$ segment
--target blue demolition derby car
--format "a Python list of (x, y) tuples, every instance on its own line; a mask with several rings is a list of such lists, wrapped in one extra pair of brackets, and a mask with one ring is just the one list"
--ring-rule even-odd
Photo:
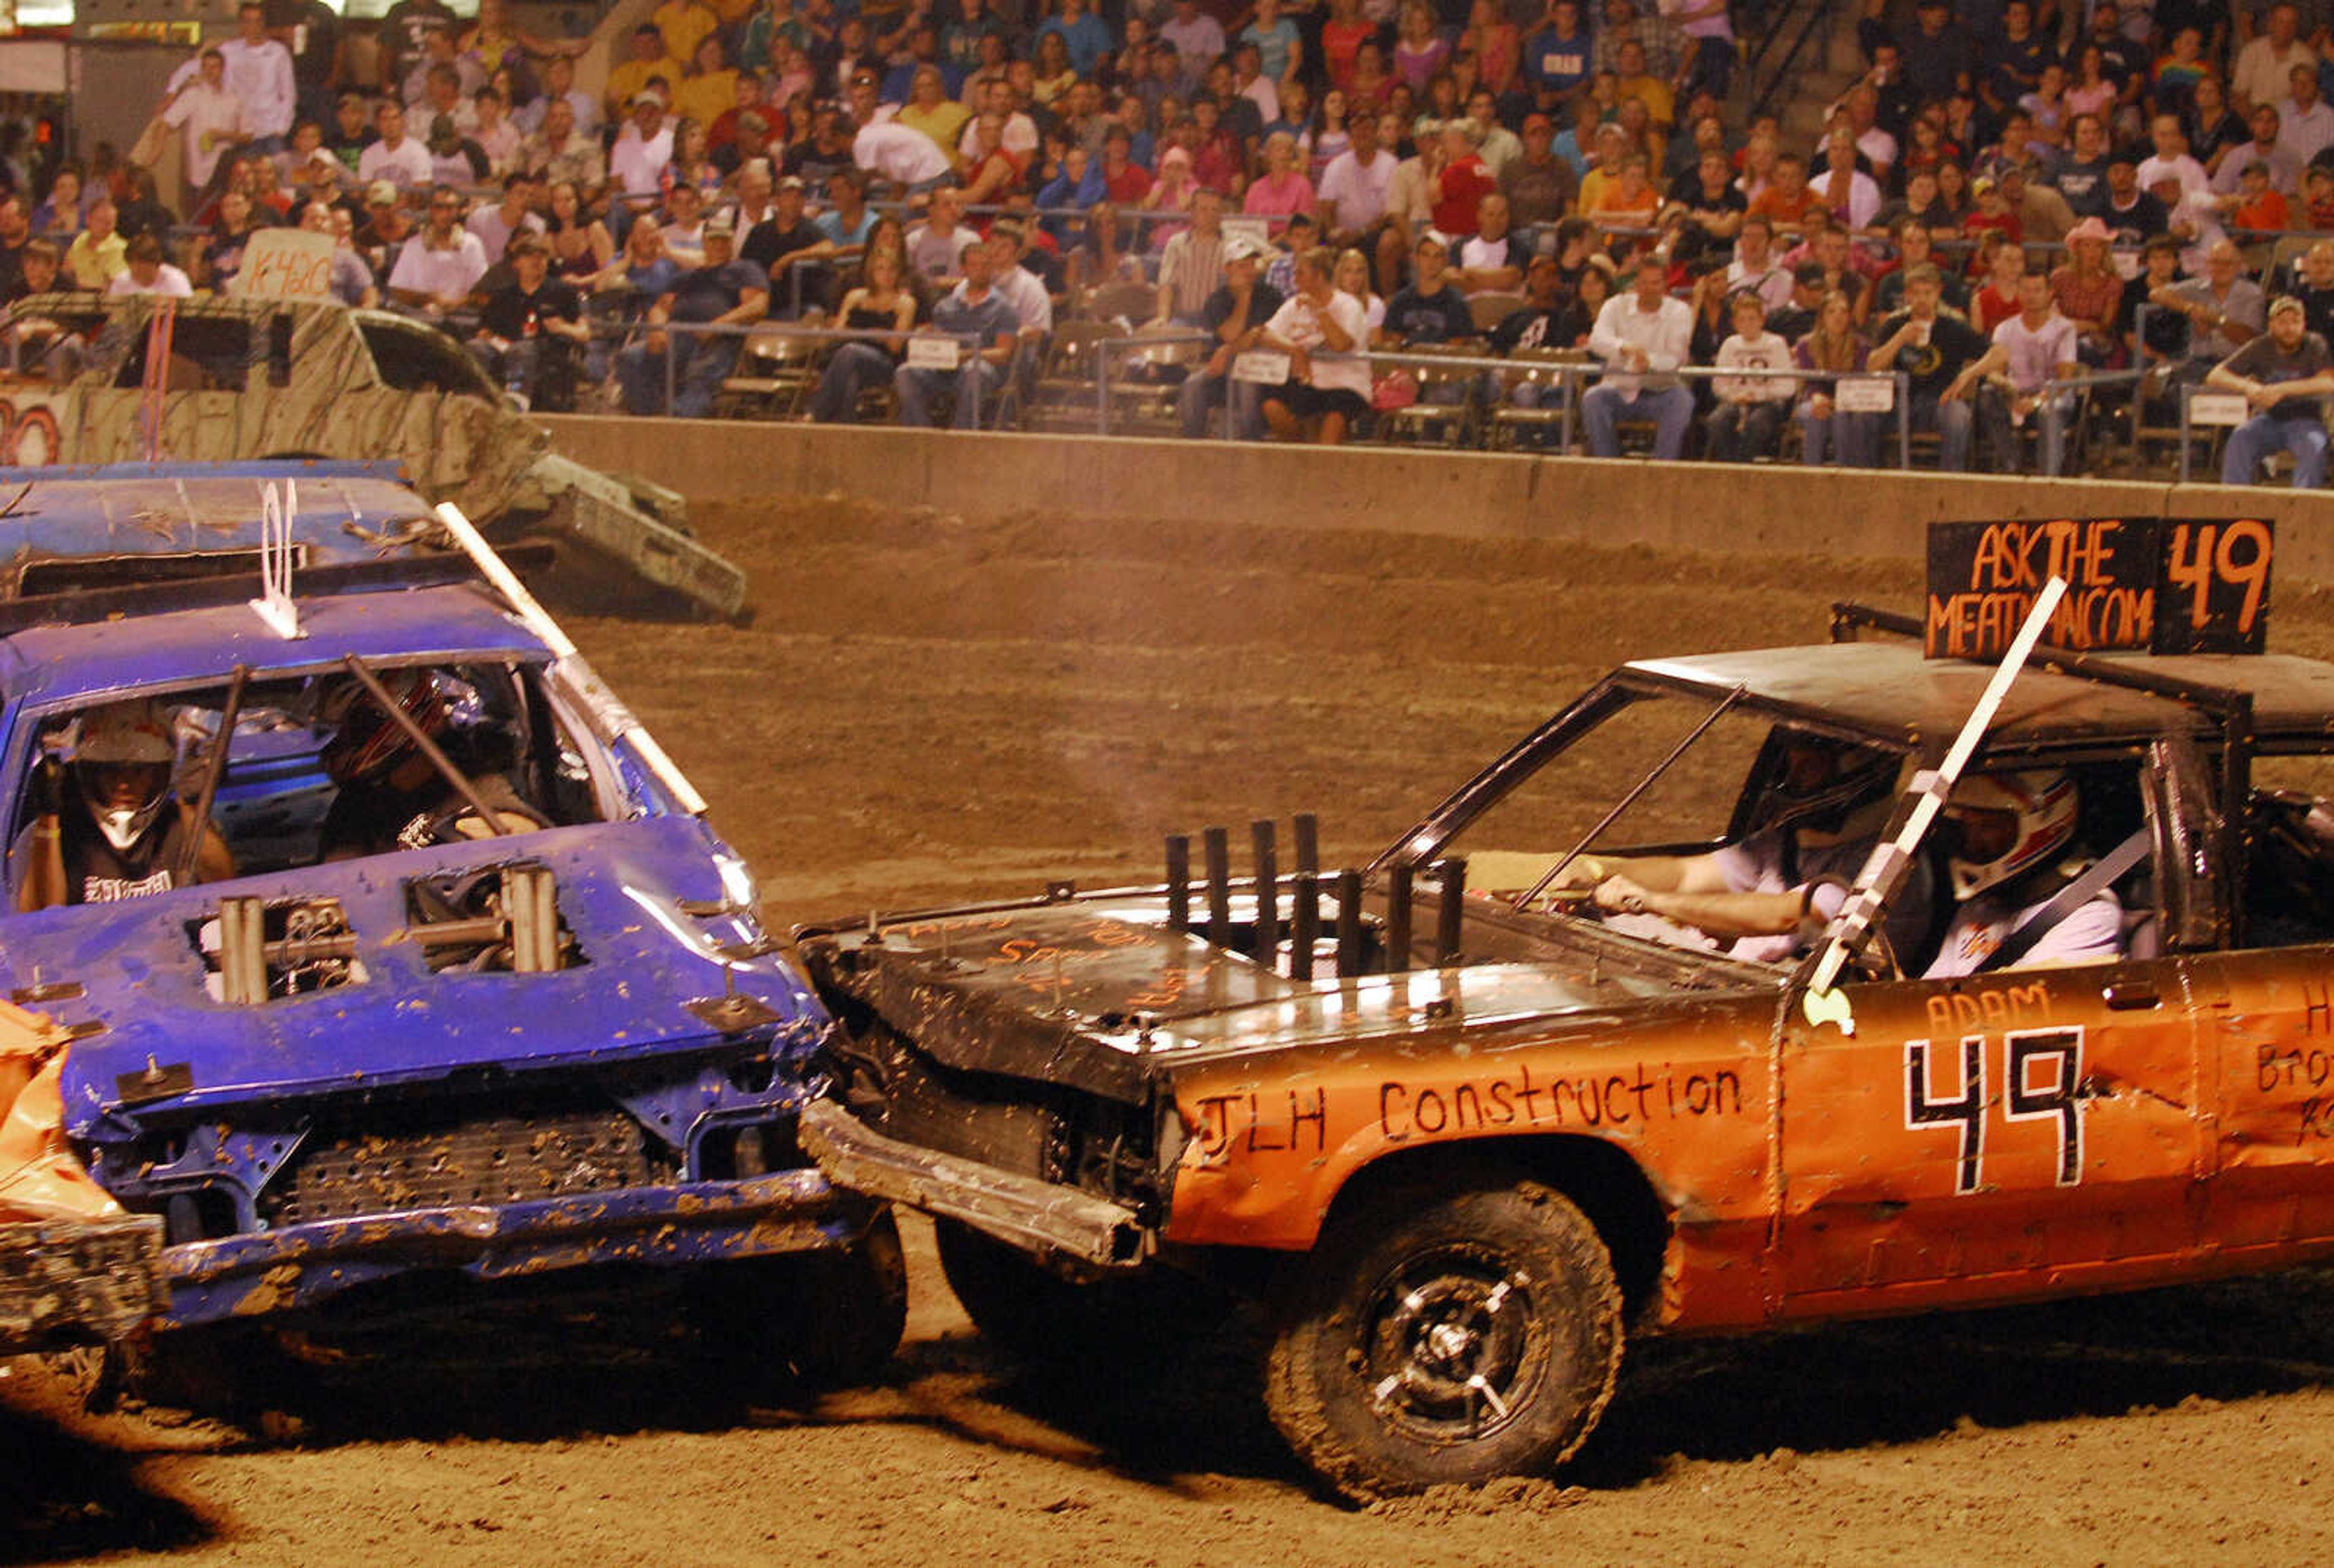
[(458, 513), (432, 511), (386, 467), (255, 464), (0, 472), (0, 770), (9, 896), (0, 924), (0, 990), (68, 1026), (64, 1130), (97, 1180), (127, 1207), (164, 1220), (169, 1331), (294, 1313), (383, 1282), (497, 1281), (582, 1268), (684, 1270), (727, 1331), (768, 1335), (766, 1355), (811, 1377), (850, 1378), (873, 1370), (897, 1345), (905, 1303), (897, 1236), (887, 1210), (830, 1186), (796, 1143), (797, 1111), (823, 1086), (812, 1063), (828, 1017), (760, 926), (748, 870), (701, 819), (704, 803)]

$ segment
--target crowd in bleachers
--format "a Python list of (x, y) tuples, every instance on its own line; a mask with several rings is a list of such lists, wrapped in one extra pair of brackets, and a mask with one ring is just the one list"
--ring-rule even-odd
[[(1801, 139), (1736, 88), (1749, 48), (1804, 14), (1789, 0), (662, 0), (595, 92), (575, 86), (583, 40), (530, 36), (493, 0), (461, 16), (436, 0), (400, 0), (370, 32), (314, 0), (245, 5), (236, 34), (188, 60), (136, 149), (26, 173), (0, 207), (0, 288), (180, 293), (229, 287), (253, 233), (288, 223), (335, 236), (334, 293), (435, 319), (534, 405), (700, 416), (793, 387), (780, 414), (974, 425), (1027, 416), (1048, 383), (1149, 380), (1163, 421), (1186, 434), (1311, 440), (1461, 435), (1675, 458), (1888, 463), (1905, 429), (1943, 467), (2066, 472), (2107, 431), (2176, 424), (2187, 388), (2233, 395), (2223, 476), (2249, 483), (2266, 457), (2291, 453), (2297, 485), (2323, 482), (2333, 359), (2334, 156), (2334, 0), (1868, 0), (1857, 35), (1866, 68)], [(187, 188), (161, 194), (148, 166), (176, 138)]]

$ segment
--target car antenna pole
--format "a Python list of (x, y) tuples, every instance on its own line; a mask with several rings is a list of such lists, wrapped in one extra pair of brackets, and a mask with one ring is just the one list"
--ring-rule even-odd
[(1939, 766), (1933, 772), (1915, 775), (1912, 787), (1916, 793), (1912, 810), (1894, 840), (1876, 846), (1859, 873), (1856, 889), (1836, 922), (1829, 942), (1813, 964), (1805, 1005), (1811, 1023), (1824, 1017), (1847, 1018), (1843, 1026), (1852, 1032), (1852, 1016), (1830, 1001), (1833, 985), (1848, 957), (1861, 946), (1967, 764), (1991, 725), (2010, 687), (2029, 660), (2068, 588), (2064, 579), (2054, 576), (2044, 584), (2025, 620)]
[(593, 704), (620, 736), (629, 742), (651, 772), (689, 815), (702, 816), (708, 809), (707, 802), (641, 722), (598, 681), (580, 657), (574, 643), (527, 590), (476, 527), (452, 503), (440, 503), (434, 513), (496, 589), (560, 661), (571, 662), (583, 671)]
[(192, 883), (234, 737), (251, 670), (249, 664), (236, 664), (220, 715), (210, 754), (207, 758), (191, 820), (174, 872), (174, 886), (184, 887)]

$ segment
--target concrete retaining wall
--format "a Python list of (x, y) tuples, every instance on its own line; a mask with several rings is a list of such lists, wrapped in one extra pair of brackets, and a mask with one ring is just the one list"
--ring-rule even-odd
[(547, 418), (560, 452), (596, 467), (636, 474), (699, 498), (836, 493), (875, 504), (924, 505), (976, 517), (1033, 510), (1117, 518), (1211, 515), (1289, 527), (1378, 528), (1417, 533), (1588, 539), (1711, 551), (1905, 557), (1921, 553), (1925, 525), (1935, 520), (2072, 515), (2266, 515), (2278, 523), (2280, 576), (2334, 582), (2334, 494), (2271, 488), (1684, 464), (1352, 447), (1326, 448), (1259, 445), (610, 417)]

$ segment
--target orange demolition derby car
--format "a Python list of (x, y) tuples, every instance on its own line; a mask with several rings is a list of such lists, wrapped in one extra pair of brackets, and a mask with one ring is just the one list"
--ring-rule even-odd
[[(1955, 784), (1936, 771), (1997, 669), (1924, 652), (1963, 612), (1933, 589), (1929, 623), (1842, 606), (1830, 644), (1635, 662), (1616, 670), (1473, 778), (1362, 871), (1320, 874), (1304, 819), (1291, 842), (1259, 823), (1248, 875), (1211, 830), (1198, 865), (1171, 839), (1166, 884), (891, 917), (798, 934), (814, 979), (843, 1024), (833, 1052), (842, 1100), (805, 1115), (804, 1139), (834, 1177), (936, 1215), (948, 1277), (985, 1333), (1044, 1350), (1199, 1273), (1262, 1294), (1274, 1333), (1263, 1395), (1286, 1438), (1326, 1479), (1357, 1496), (1545, 1470), (1571, 1455), (1598, 1421), (1628, 1341), (2104, 1292), (2286, 1266), (2334, 1253), (2334, 665), (2274, 653), (2155, 652), (2177, 606), (2175, 582), (2143, 609), (2165, 622), (2140, 652), (2042, 648), (2015, 678)], [(2234, 583), (2257, 648), (2269, 552), (2264, 530), (2221, 556), (2220, 606)], [(1887, 899), (1828, 987), (1816, 971), (1868, 890)], [(1878, 854), (1928, 795), (1943, 810), (1906, 855)]]

